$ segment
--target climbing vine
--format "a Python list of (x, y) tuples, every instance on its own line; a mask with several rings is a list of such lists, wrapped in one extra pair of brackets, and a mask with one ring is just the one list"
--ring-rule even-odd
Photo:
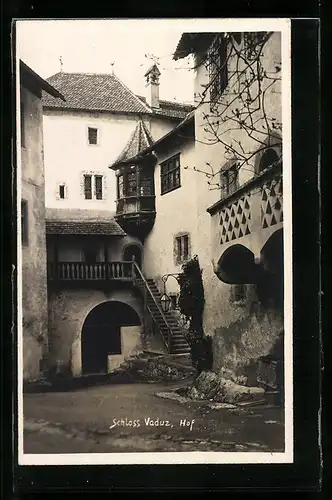
[(178, 279), (180, 287), (179, 306), (181, 312), (186, 318), (189, 324), (187, 339), (191, 349), (191, 356), (193, 365), (199, 373), (204, 370), (210, 370), (212, 367), (212, 346), (211, 337), (205, 336), (203, 325), (203, 315), (205, 303), (204, 290), (202, 278), (202, 270), (200, 269), (198, 257), (197, 255), (182, 266), (182, 273), (179, 274)]

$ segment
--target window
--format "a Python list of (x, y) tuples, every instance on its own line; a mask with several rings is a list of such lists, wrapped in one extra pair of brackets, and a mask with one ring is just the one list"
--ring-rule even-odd
[(227, 86), (228, 82), (228, 73), (227, 50), (227, 41), (219, 35), (214, 42), (210, 52), (209, 61), (210, 85), (210, 104), (212, 108), (220, 96)]
[(235, 192), (239, 187), (238, 165), (234, 164), (226, 169), (221, 171), (220, 176), (221, 191), (221, 195), (225, 197)]
[(103, 199), (102, 182), (102, 176), (100, 175), (96, 175), (95, 178), (95, 195), (97, 200), (101, 200)]
[(189, 235), (187, 234), (183, 234), (185, 235), (180, 235), (176, 237), (175, 238), (175, 259), (177, 264), (187, 261), (189, 258)]
[(101, 175), (85, 174), (84, 177), (84, 198), (88, 200), (96, 199), (97, 200), (102, 200), (103, 198), (103, 176)]
[(279, 158), (277, 153), (273, 148), (269, 148), (265, 150), (265, 151), (262, 155), (259, 165), (258, 169), (258, 173), (262, 172), (264, 170), (273, 164), (277, 162)]
[(123, 198), (124, 194), (123, 185), (124, 187), (124, 182), (123, 175), (119, 175), (117, 179), (118, 193), (118, 199), (119, 199)]
[(85, 175), (84, 178), (84, 193), (85, 199), (92, 199), (92, 176), (90, 175)]
[(136, 171), (132, 171), (134, 172), (129, 172), (127, 176), (127, 196), (136, 196), (137, 194), (137, 175)]
[(247, 293), (247, 289), (245, 284), (237, 284), (233, 286), (232, 290), (232, 294), (231, 298), (233, 302), (242, 302), (246, 299)]
[(135, 197), (154, 196), (154, 186), (153, 171), (148, 171), (140, 170), (135, 167), (131, 167), (129, 171), (125, 171), (125, 172), (117, 175), (117, 198), (120, 199), (126, 197)]
[(28, 203), (26, 200), (22, 200), (21, 203), (21, 235), (22, 245), (27, 246), (28, 244)]
[(24, 104), (23, 100), (21, 100), (20, 105), (20, 122), (21, 140), (21, 146), (24, 147), (25, 147), (25, 117)]
[(91, 145), (97, 145), (98, 143), (98, 129), (96, 128), (88, 127), (88, 143)]
[(151, 172), (147, 172), (141, 171), (140, 178), (140, 196), (152, 196), (154, 195), (153, 182), (153, 173)]
[(178, 154), (168, 160), (164, 162), (160, 165), (161, 169), (161, 194), (164, 194), (175, 189), (180, 187), (180, 155)]
[(60, 185), (59, 186), (59, 198), (61, 199), (65, 199), (65, 186), (66, 185), (62, 184)]

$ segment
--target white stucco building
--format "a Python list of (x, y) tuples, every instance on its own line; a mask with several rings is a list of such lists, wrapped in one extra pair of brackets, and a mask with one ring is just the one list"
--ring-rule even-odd
[[(136, 196), (140, 197), (141, 178), (149, 177), (155, 199), (150, 226), (144, 234), (143, 259), (143, 273), (157, 285), (160, 292), (164, 291), (163, 275), (180, 273), (182, 264), (197, 254), (202, 272), (205, 300), (203, 321), (205, 333), (213, 337), (214, 371), (229, 370), (233, 377), (245, 376), (249, 384), (257, 383), (257, 371), (262, 365), (261, 360), (274, 356), (275, 344), (279, 346), (278, 363), (282, 358), (280, 351), (283, 335), (283, 244), (281, 101), (281, 34), (265, 33), (184, 33), (173, 57), (180, 58), (195, 54), (195, 90), (196, 108), (174, 129), (135, 155), (123, 157), (111, 166), (117, 172), (118, 196), (116, 219), (129, 232), (136, 228), (139, 220), (147, 220), (147, 214), (130, 203), (130, 197), (123, 184), (134, 176)], [(165, 285), (167, 294), (180, 292), (176, 280), (169, 279)], [(272, 387), (277, 384), (270, 365), (263, 366)], [(241, 83), (250, 88), (252, 97), (242, 96)], [(239, 108), (249, 116), (249, 126), (241, 120)], [(257, 71), (252, 69), (252, 60), (255, 55)]]
[(68, 208), (115, 211), (116, 190), (114, 173), (108, 169), (108, 165), (116, 159), (127, 141), (135, 130), (138, 120), (143, 120), (153, 139), (157, 140), (176, 126), (192, 107), (159, 99), (159, 75), (153, 66), (145, 75), (146, 85), (146, 97), (136, 96), (113, 74), (58, 73), (48, 79), (49, 83), (59, 88), (67, 101), (59, 103), (55, 98), (45, 93), (43, 99), (43, 114), (45, 161), (46, 208)]
[[(49, 361), (51, 375), (66, 373), (72, 376), (95, 373), (106, 373), (117, 368), (125, 358), (146, 349), (171, 350), (170, 344), (166, 347), (162, 336), (169, 337), (171, 328), (157, 303), (150, 305), (161, 318), (159, 334), (147, 335), (149, 320), (144, 295), (153, 284), (139, 278), (143, 255), (143, 242), (140, 233), (122, 228), (114, 219), (119, 188), (114, 171), (108, 168), (111, 163), (127, 155), (132, 156), (175, 128), (194, 106), (159, 100), (159, 70), (154, 64), (146, 74), (146, 97), (136, 96), (114, 74), (76, 74), (58, 73), (47, 80), (58, 86), (66, 100), (60, 104), (46, 93), (43, 98), (46, 223), (48, 275)], [(135, 190), (135, 179), (130, 179), (133, 191), (126, 203), (154, 216), (154, 192), (150, 191), (149, 179), (143, 179), (141, 198)], [(179, 333), (177, 343), (174, 338), (173, 347), (177, 344), (177, 352), (189, 349), (187, 344)]]

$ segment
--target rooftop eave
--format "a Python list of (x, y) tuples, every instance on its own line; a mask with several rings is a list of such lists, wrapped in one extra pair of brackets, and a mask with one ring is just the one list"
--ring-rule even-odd
[(20, 59), (20, 75), (23, 80), (27, 77), (35, 81), (36, 84), (43, 90), (54, 97), (60, 99), (65, 102), (67, 101), (64, 96), (50, 84), (42, 78), (28, 66)]
[(173, 55), (173, 60), (178, 60), (186, 57), (190, 55), (197, 52), (198, 50), (207, 49), (216, 35), (216, 33), (207, 33), (201, 32), (199, 33), (183, 33), (178, 44), (176, 49)]
[(134, 165), (140, 163), (145, 160), (149, 157), (155, 157), (154, 153), (149, 151), (142, 151), (140, 154), (126, 160), (115, 162), (107, 167), (115, 171), (122, 167), (123, 166)]
[(142, 151), (141, 155), (145, 155), (152, 152), (166, 140), (167, 140), (173, 136), (174, 136), (182, 129), (190, 123), (194, 123), (195, 113), (194, 115), (194, 110), (188, 114), (186, 118), (179, 123), (176, 127), (156, 141), (148, 148), (143, 151)]

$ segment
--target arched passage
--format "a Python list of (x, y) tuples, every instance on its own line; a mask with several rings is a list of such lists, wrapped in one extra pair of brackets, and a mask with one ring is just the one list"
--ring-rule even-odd
[(90, 311), (85, 320), (82, 329), (81, 341), (82, 347), (82, 370), (83, 374), (101, 373), (107, 373), (108, 369), (108, 356), (111, 354), (121, 354), (122, 349), (121, 342), (121, 326), (133, 326), (141, 324), (139, 316), (133, 308), (123, 302), (113, 301), (108, 301), (100, 304)]
[(256, 282), (256, 274), (255, 276), (256, 269), (254, 255), (249, 249), (244, 246), (239, 244), (235, 244), (227, 248), (220, 258), (218, 264), (216, 273), (220, 280), (228, 284), (248, 284)]
[(134, 257), (136, 262), (140, 269), (142, 266), (142, 252), (141, 247), (135, 244), (129, 244), (131, 245), (127, 245), (124, 249), (123, 256), (123, 260), (126, 261), (131, 261)]
[(279, 309), (283, 308), (284, 269), (283, 240), (283, 230), (281, 229), (273, 233), (267, 241), (261, 251), (261, 258), (262, 270), (258, 285), (258, 293), (261, 300), (263, 302)]

